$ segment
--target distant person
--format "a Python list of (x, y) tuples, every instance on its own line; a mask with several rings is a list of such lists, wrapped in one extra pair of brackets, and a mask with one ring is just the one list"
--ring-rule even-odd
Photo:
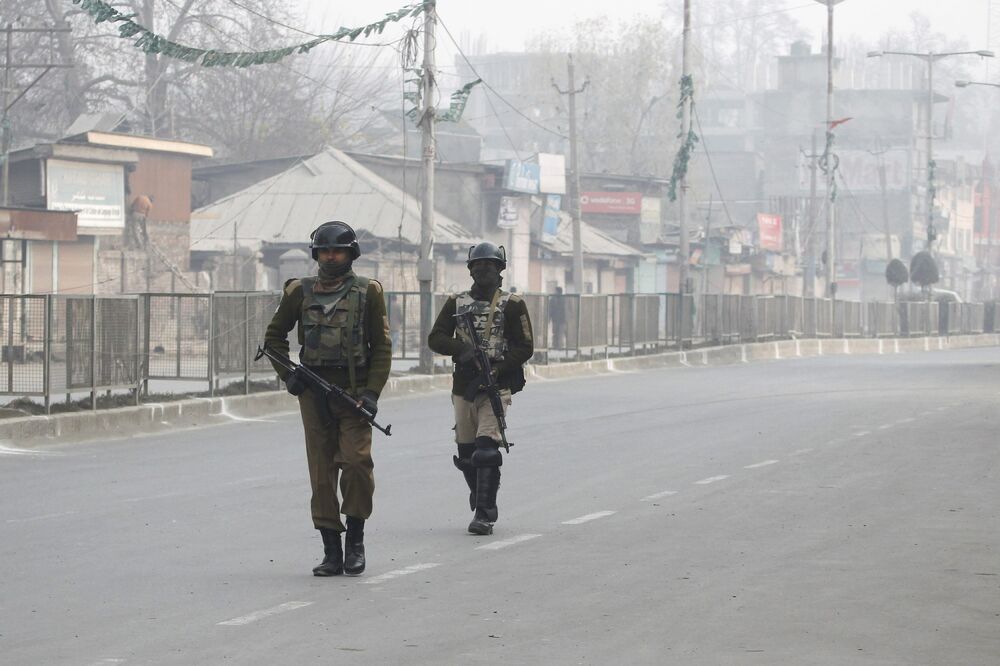
[(153, 208), (154, 199), (152, 195), (142, 194), (138, 194), (133, 200), (130, 207), (132, 222), (132, 234), (138, 246), (143, 246), (148, 242), (147, 222), (149, 216)]
[(562, 286), (556, 286), (554, 295), (549, 298), (549, 315), (552, 326), (552, 343), (551, 347), (555, 349), (566, 349), (566, 306), (565, 299)]
[(393, 349), (399, 349), (401, 332), (404, 325), (402, 310), (399, 301), (406, 296), (394, 294), (388, 297), (389, 304), (388, 308), (390, 333)]
[[(301, 363), (330, 382), (348, 388), (352, 398), (375, 415), (379, 396), (389, 377), (392, 353), (383, 289), (377, 281), (355, 275), (351, 263), (361, 255), (355, 231), (342, 221), (325, 222), (311, 234), (310, 252), (319, 265), (318, 276), (287, 280), (278, 307), (265, 333), (265, 344), (286, 357), (289, 351), (288, 333), (297, 326)], [(313, 523), (323, 540), (324, 560), (312, 570), (315, 576), (358, 575), (365, 570), (364, 525), (372, 512), (374, 488), (371, 425), (342, 403), (331, 404), (307, 386), (306, 380), (275, 365), (275, 369), (286, 384), (287, 390), (298, 398), (303, 425), (312, 492), (311, 505)], [(343, 549), (340, 540), (345, 527), (340, 515), (346, 516), (346, 534)], [(338, 475), (343, 501), (337, 500)]]

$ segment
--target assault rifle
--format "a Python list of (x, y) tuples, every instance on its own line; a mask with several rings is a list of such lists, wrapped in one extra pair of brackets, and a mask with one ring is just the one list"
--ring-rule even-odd
[(358, 404), (357, 400), (349, 394), (347, 390), (327, 381), (304, 365), (297, 364), (286, 357), (272, 350), (266, 345), (259, 346), (254, 359), (256, 361), (265, 356), (290, 373), (298, 373), (311, 387), (320, 392), (328, 405), (331, 397), (338, 399), (357, 414), (363, 420), (386, 435), (391, 437), (391, 424), (384, 428), (375, 422), (375, 415), (368, 409)]
[(482, 347), (481, 340), (476, 329), (472, 312), (466, 312), (454, 315), (470, 337), (474, 348), (474, 361), (479, 373), (470, 383), (463, 398), (472, 403), (480, 388), (484, 389), (489, 399), (492, 410), (497, 420), (503, 446), (508, 454), (510, 445), (505, 436), (506, 425), (504, 410), (499, 386), (493, 374), (489, 357)]

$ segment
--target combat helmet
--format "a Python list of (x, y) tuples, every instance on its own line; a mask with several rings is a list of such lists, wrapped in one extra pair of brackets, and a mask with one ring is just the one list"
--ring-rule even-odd
[(499, 264), (499, 270), (504, 270), (507, 264), (505, 247), (488, 242), (482, 242), (475, 246), (470, 246), (468, 254), (467, 267), (471, 267), (471, 264), (475, 261), (484, 259), (491, 260)]
[(313, 231), (310, 237), (310, 251), (313, 259), (318, 260), (319, 249), (344, 248), (349, 249), (352, 260), (357, 259), (361, 253), (357, 235), (353, 228), (343, 221), (331, 221), (323, 224)]

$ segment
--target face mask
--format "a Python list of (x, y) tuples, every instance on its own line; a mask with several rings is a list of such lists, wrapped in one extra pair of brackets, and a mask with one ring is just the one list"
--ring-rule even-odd
[(478, 291), (485, 292), (491, 294), (501, 285), (501, 277), (497, 266), (491, 262), (477, 265), (470, 269), (470, 274)]
[(319, 267), (318, 274), (321, 279), (332, 280), (340, 277), (347, 273), (351, 268), (352, 262), (348, 261), (343, 263), (331, 262), (319, 262)]

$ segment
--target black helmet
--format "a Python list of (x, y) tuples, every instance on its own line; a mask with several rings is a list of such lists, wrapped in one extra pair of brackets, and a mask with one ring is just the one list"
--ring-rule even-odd
[(331, 221), (323, 224), (313, 231), (310, 237), (310, 249), (313, 260), (318, 260), (318, 253), (319, 249), (340, 248), (346, 248), (350, 250), (352, 260), (357, 259), (361, 253), (356, 232), (347, 224), (341, 221)]
[(483, 259), (491, 260), (497, 262), (500, 270), (506, 269), (506, 253), (504, 247), (495, 245), (489, 242), (483, 242), (475, 246), (470, 247), (468, 255), (467, 267), (471, 267), (472, 262)]

